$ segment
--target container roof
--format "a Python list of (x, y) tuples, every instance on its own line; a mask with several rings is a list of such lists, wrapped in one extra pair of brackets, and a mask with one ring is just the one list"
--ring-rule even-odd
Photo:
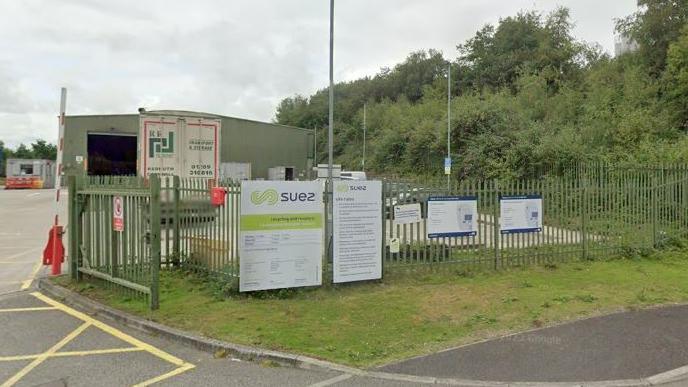
[[(192, 117), (203, 117), (220, 118), (225, 117), (220, 115), (210, 113), (189, 111), (183, 110), (149, 110), (151, 111), (146, 110), (140, 114), (161, 115), (170, 115)], [(233, 118), (232, 116), (228, 118)]]
[(275, 123), (261, 121), (235, 117), (202, 112), (198, 112), (182, 110), (146, 110), (142, 112), (131, 114), (97, 114), (75, 115), (71, 115), (67, 114), (66, 117), (96, 117), (119, 116), (136, 116), (141, 114), (158, 115), (175, 115), (192, 117), (216, 118), (220, 119), (224, 118), (242, 121), (258, 123), (284, 127), (290, 129), (295, 129), (313, 132), (315, 129), (310, 129)]

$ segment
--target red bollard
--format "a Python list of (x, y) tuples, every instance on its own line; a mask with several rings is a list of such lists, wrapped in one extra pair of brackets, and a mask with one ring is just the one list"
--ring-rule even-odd
[(43, 265), (51, 265), (51, 275), (61, 275), (61, 266), (64, 261), (64, 247), (62, 241), (62, 235), (63, 233), (62, 226), (54, 225), (49, 232), (49, 237), (48, 242), (43, 252)]

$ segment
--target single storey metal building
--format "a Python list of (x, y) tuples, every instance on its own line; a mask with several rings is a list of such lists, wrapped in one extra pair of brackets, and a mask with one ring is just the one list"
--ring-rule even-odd
[(249, 163), (252, 177), (268, 179), (268, 169), (276, 167), (285, 167), (291, 169), (291, 178), (302, 180), (310, 178), (313, 165), (314, 149), (314, 130), (205, 113), (167, 110), (158, 111), (143, 111), (139, 114), (85, 115), (66, 115), (65, 122), (63, 163), (65, 174), (112, 175), (136, 175), (141, 162), (142, 144), (140, 125), (141, 114), (148, 116), (201, 118), (219, 120), (221, 124), (219, 140), (219, 163)]

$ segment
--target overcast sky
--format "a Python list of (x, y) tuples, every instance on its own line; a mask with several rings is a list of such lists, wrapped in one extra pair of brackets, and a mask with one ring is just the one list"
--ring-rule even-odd
[[(0, 0), (0, 139), (12, 147), (41, 137), (55, 143), (60, 86), (68, 87), (67, 114), (136, 113), (137, 108), (195, 110), (266, 121), (273, 119), (276, 106), (282, 98), (295, 94), (308, 95), (328, 84), (328, 0), (205, 0), (183, 1), (157, 0)], [(472, 36), (482, 26), (523, 10), (535, 9), (547, 13), (559, 5), (570, 8), (577, 39), (600, 43), (607, 52), (613, 52), (613, 19), (633, 13), (636, 0), (337, 0), (335, 30), (335, 81), (348, 80), (376, 73), (380, 68), (400, 62), (413, 50), (436, 48), (452, 59), (456, 57), (456, 46)]]

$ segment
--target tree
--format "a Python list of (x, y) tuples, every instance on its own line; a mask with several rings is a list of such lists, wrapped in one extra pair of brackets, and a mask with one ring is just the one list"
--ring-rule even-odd
[[(687, 0), (641, 0), (641, 11), (627, 20), (635, 29), (652, 31), (656, 41), (667, 40), (666, 70), (657, 75), (652, 73), (644, 57), (637, 53), (613, 58), (603, 53), (600, 47), (576, 41), (572, 35), (573, 27), (568, 10), (562, 7), (547, 15), (531, 11), (502, 19), (496, 25), (486, 25), (462, 45), (457, 46), (459, 57), (452, 69), (451, 146), (455, 159), (455, 169), (460, 176), (484, 178), (531, 177), (549, 166), (564, 167), (581, 160), (593, 160), (653, 162), (688, 160), (686, 135), (677, 129), (688, 131), (688, 28), (674, 38), (662, 35), (661, 30), (674, 31), (674, 22), (681, 19)], [(334, 159), (348, 168), (358, 168), (361, 157), (363, 104), (367, 103), (367, 167), (372, 173), (426, 175), (439, 174), (446, 151), (447, 119), (447, 60), (435, 49), (411, 52), (404, 61), (373, 76), (335, 84)], [(283, 124), (318, 129), (318, 160), (326, 159), (328, 90), (324, 88), (309, 96), (295, 96), (284, 99), (277, 108), (276, 121)], [(659, 10), (670, 13), (668, 26), (662, 26)]]
[(616, 28), (619, 33), (636, 41), (640, 45), (639, 53), (653, 75), (658, 77), (666, 66), (667, 52), (670, 44), (680, 37), (682, 27), (688, 22), (688, 0), (638, 0), (639, 11), (627, 17), (617, 20)]
[(31, 151), (33, 158), (40, 159), (57, 160), (57, 149), (56, 145), (50, 144), (45, 141), (40, 139), (31, 144)]
[(25, 145), (22, 142), (13, 153), (13, 158), (24, 159), (29, 159), (33, 158), (33, 154), (31, 150)]
[(33, 142), (29, 147), (22, 143), (14, 151), (8, 148), (4, 148), (4, 143), (0, 140), (0, 147), (3, 151), (5, 159), (13, 158), (22, 159), (43, 159), (56, 160), (57, 156), (57, 149), (56, 145), (48, 143), (44, 140), (39, 139)]
[(672, 120), (676, 126), (684, 130), (688, 130), (688, 26), (683, 28), (682, 33), (679, 39), (669, 46), (667, 58), (667, 66), (663, 78), (664, 97), (673, 112)]
[(518, 13), (515, 17), (508, 17), (500, 20), (497, 27), (486, 25), (464, 44), (457, 47), (460, 53), (459, 63), (464, 69), (464, 76), (468, 78), (475, 89), (480, 90), (486, 87), (497, 89), (501, 87), (512, 87), (519, 76), (525, 73), (545, 73), (552, 85), (569, 77), (580, 68), (583, 62), (582, 56), (585, 52), (586, 46), (575, 41), (571, 33), (572, 25), (568, 8), (559, 8), (543, 19), (540, 13), (534, 11)]
[(439, 51), (431, 49), (427, 51), (422, 50), (411, 53), (404, 62), (395, 66), (393, 70), (384, 77), (391, 87), (388, 90), (388, 95), (384, 96), (395, 100), (402, 95), (412, 102), (418, 101), (423, 95), (423, 87), (433, 83), (438, 79), (446, 77), (447, 62)]

